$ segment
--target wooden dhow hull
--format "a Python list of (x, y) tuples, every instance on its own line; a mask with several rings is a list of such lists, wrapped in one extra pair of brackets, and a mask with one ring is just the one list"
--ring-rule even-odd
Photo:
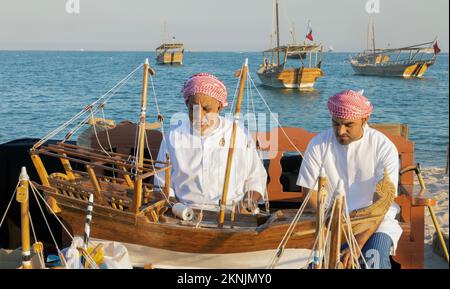
[(166, 64), (171, 65), (182, 65), (183, 63), (183, 53), (181, 52), (164, 52), (162, 53), (157, 55), (156, 60), (157, 64), (162, 65)]
[(312, 90), (314, 86), (317, 79), (323, 76), (323, 72), (318, 68), (305, 68), (307, 67), (299, 68), (277, 69), (267, 69), (263, 67), (258, 70), (258, 75), (263, 85), (276, 88), (284, 88), (304, 90)]
[(356, 74), (362, 75), (379, 76), (399, 77), (412, 78), (418, 78), (423, 77), (428, 68), (434, 64), (434, 61), (420, 61), (410, 62), (392, 63), (366, 64), (360, 64), (356, 62), (352, 61), (351, 65)]

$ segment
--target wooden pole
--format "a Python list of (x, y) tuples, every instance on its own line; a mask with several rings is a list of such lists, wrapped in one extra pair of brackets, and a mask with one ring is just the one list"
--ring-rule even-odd
[(144, 66), (143, 81), (141, 102), (140, 123), (139, 121), (138, 149), (137, 172), (134, 187), (134, 211), (136, 214), (138, 213), (142, 203), (142, 179), (141, 177), (142, 173), (144, 153), (145, 137), (146, 108), (147, 102), (147, 88), (148, 76), (149, 64), (146, 58)]
[(331, 237), (330, 244), (329, 260), (328, 265), (329, 269), (335, 269), (339, 268), (341, 247), (343, 216), (343, 201), (345, 193), (344, 194), (342, 181), (340, 181), (338, 185), (337, 195), (335, 201), (336, 204), (332, 218), (333, 218), (330, 230)]
[(280, 63), (280, 42), (279, 25), (279, 7), (278, 0), (276, 0), (276, 24), (277, 42), (277, 64), (279, 67)]
[(22, 167), (20, 177), (19, 176), (20, 183), (17, 189), (16, 200), (18, 202), (21, 204), (21, 230), (22, 252), (22, 269), (32, 269), (31, 261), (30, 240), (30, 232), (29, 209), (29, 177), (25, 167)]
[(248, 68), (248, 59), (246, 59), (244, 64), (241, 70), (240, 79), (238, 98), (235, 111), (231, 138), (230, 145), (228, 153), (225, 177), (222, 196), (220, 204), (220, 208), (218, 224), (219, 228), (223, 227), (225, 219), (226, 202), (227, 198), (228, 189), (233, 157), (237, 126), (238, 126), (238, 121), (240, 117), (241, 106), (244, 92), (245, 85)]
[(166, 161), (168, 166), (168, 170), (165, 171), (165, 183), (164, 192), (168, 198), (170, 194), (171, 172), (171, 168), (170, 157), (168, 153), (166, 153)]
[[(50, 184), (48, 179), (49, 177), (41, 158), (38, 154), (37, 154), (32, 150), (31, 149), (30, 156), (31, 158), (34, 166), (38, 174), (42, 184), (44, 186), (50, 187)], [(46, 199), (52, 210), (56, 213), (60, 213), (61, 209), (58, 205), (55, 198), (53, 197), (47, 197)]]
[(445, 258), (448, 264), (449, 262), (449, 255), (446, 243), (439, 225), (435, 214), (433, 209), (431, 205), (428, 205), (429, 212), (431, 216), (434, 226), (436, 230), (437, 235), (443, 251), (444, 253)]
[[(75, 180), (75, 175), (73, 174), (73, 170), (72, 168), (69, 160), (65, 158), (60, 158), (60, 160), (62, 164), (67, 176), (69, 180)], [(65, 157), (68, 156), (65, 154), (61, 154)]]
[(86, 164), (86, 169), (92, 185), (94, 189), (95, 193), (95, 197), (99, 204), (104, 205), (108, 204), (107, 203), (104, 198), (102, 194), (100, 185), (96, 176), (94, 170), (91, 166), (87, 165)]
[(314, 269), (322, 269), (323, 254), (324, 250), (323, 251), (324, 236), (323, 231), (324, 227), (322, 225), (324, 213), (324, 205), (326, 194), (325, 188), (326, 186), (327, 180), (322, 171), (320, 173), (318, 184), (317, 198), (316, 219), (316, 236), (318, 240), (316, 247), (316, 254), (317, 260), (315, 257), (314, 264)]

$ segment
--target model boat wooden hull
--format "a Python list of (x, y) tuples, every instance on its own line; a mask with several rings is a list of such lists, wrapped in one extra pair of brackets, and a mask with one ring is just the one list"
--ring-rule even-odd
[(429, 67), (434, 64), (434, 61), (418, 61), (412, 62), (390, 63), (368, 64), (360, 64), (356, 62), (352, 61), (351, 63), (352, 67), (356, 74), (364, 75), (381, 76), (404, 77), (409, 78), (418, 77), (418, 78), (422, 77)]
[(318, 68), (308, 68), (304, 67), (302, 68), (272, 69), (268, 69), (262, 66), (258, 71), (258, 75), (263, 85), (272, 87), (277, 88), (284, 88), (304, 90), (310, 90), (314, 88), (315, 83), (317, 79), (323, 76), (323, 72)]
[[(256, 217), (248, 216), (236, 219), (234, 227), (230, 228), (230, 223), (226, 222), (223, 228), (217, 228), (217, 213), (212, 214), (199, 228), (195, 228), (196, 222), (187, 222), (171, 217), (169, 212), (166, 221), (152, 222), (146, 215), (137, 215), (127, 212), (121, 211), (98, 205), (94, 205), (93, 216), (91, 224), (91, 237), (100, 239), (116, 241), (172, 251), (192, 253), (217, 254), (240, 253), (276, 249), (288, 228), (296, 211), (286, 211), (278, 214), (279, 218), (273, 220), (272, 224), (263, 224), (258, 227)], [(83, 235), (87, 201), (78, 199), (76, 201), (65, 195), (54, 193), (49, 189), (46, 196), (54, 198), (61, 209), (59, 215), (70, 228), (74, 235)], [(311, 215), (308, 221), (298, 222), (294, 234), (288, 243), (287, 248), (311, 248), (314, 240), (315, 223)]]

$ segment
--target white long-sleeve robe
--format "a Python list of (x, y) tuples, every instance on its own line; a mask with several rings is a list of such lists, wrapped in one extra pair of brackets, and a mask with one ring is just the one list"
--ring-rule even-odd
[[(309, 144), (302, 163), (298, 179), (297, 185), (310, 189), (317, 189), (317, 181), (322, 167), (327, 178), (328, 206), (330, 203), (339, 181), (343, 180), (348, 207), (350, 211), (366, 207), (372, 204), (376, 185), (382, 178), (386, 169), (392, 181), (397, 188), (399, 172), (399, 154), (394, 144), (382, 133), (365, 125), (362, 138), (347, 145), (342, 145), (338, 142), (332, 128), (316, 136)], [(393, 242), (393, 254), (402, 231), (396, 219), (400, 207), (394, 202), (376, 231), (388, 234)]]
[[(186, 120), (176, 126), (172, 126), (161, 146), (158, 154), (157, 161), (166, 161), (165, 153), (168, 152), (172, 163), (171, 178), (171, 195), (176, 196), (178, 200), (191, 206), (203, 206), (210, 209), (217, 208), (222, 195), (228, 153), (231, 137), (233, 122), (226, 118), (220, 116), (220, 124), (213, 132), (206, 136), (202, 137), (192, 132), (190, 123)], [(238, 126), (237, 130), (235, 147), (230, 176), (229, 188), (227, 196), (227, 206), (231, 206), (232, 200), (237, 202), (243, 198), (245, 192), (252, 191), (259, 192), (264, 198), (267, 178), (267, 174), (257, 152), (253, 141), (244, 129)], [(155, 179), (155, 186), (164, 185), (165, 179), (165, 173), (160, 173)]]

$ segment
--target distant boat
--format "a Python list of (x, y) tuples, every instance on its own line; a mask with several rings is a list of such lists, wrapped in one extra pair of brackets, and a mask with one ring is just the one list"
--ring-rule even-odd
[[(181, 43), (170, 42), (166, 40), (168, 38), (167, 33), (166, 24), (164, 21), (164, 39), (163, 44), (156, 48), (156, 63), (158, 64), (183, 65), (184, 45)], [(172, 36), (172, 40), (176, 39)]]
[(157, 64), (161, 64), (182, 65), (183, 63), (184, 45), (181, 43), (163, 43), (163, 44), (156, 48), (156, 60)]
[[(323, 76), (323, 73), (321, 67), (323, 52), (323, 47), (319, 44), (305, 44), (280, 46), (279, 21), (279, 8), (278, 0), (276, 0), (275, 3), (276, 33), (277, 37), (277, 44), (276, 48), (267, 50), (263, 52), (263, 62), (260, 66), (257, 73), (263, 85), (278, 88), (287, 88), (303, 90), (309, 90), (313, 89), (316, 79)], [(287, 59), (290, 51), (295, 51), (299, 54), (305, 54), (304, 59), (308, 59), (305, 64), (302, 57), (300, 55), (300, 66), (287, 67)], [(269, 52), (271, 55), (271, 61), (266, 57)], [(282, 62), (280, 56), (284, 54), (283, 60)], [(276, 63), (275, 60), (275, 53), (276, 55)]]
[(326, 52), (332, 53), (330, 52), (334, 52), (334, 50), (333, 46), (330, 45), (328, 51)]
[(374, 23), (373, 15), (370, 17), (368, 29), (367, 48), (363, 53), (358, 54), (350, 59), (350, 63), (356, 74), (364, 75), (385, 76), (393, 76), (411, 78), (418, 78), (422, 77), (429, 67), (435, 63), (436, 56), (440, 51), (439, 47), (436, 40), (426, 43), (397, 48), (379, 49), (375, 48)]

